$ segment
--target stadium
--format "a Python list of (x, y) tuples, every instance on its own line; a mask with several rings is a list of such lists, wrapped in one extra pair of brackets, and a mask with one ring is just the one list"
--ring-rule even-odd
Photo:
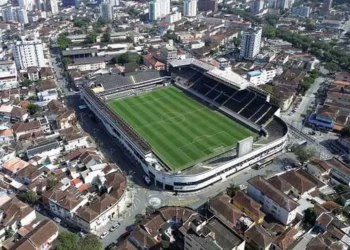
[(277, 153), (282, 150), (286, 142), (288, 129), (286, 125), (279, 117), (279, 108), (269, 102), (269, 95), (254, 87), (247, 81), (231, 71), (224, 71), (195, 59), (173, 60), (169, 65), (169, 72), (163, 75), (161, 71), (138, 71), (130, 73), (111, 73), (93, 77), (81, 88), (81, 95), (88, 107), (103, 124), (109, 133), (120, 142), (142, 167), (144, 171), (155, 184), (167, 190), (186, 191), (197, 190), (222, 180), (235, 173), (262, 160), (271, 158)]

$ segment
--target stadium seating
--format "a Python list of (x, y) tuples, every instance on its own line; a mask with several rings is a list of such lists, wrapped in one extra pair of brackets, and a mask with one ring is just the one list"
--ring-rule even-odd
[(265, 104), (261, 107), (259, 109), (250, 119), (251, 121), (255, 123), (258, 119), (262, 117), (271, 107), (270, 103), (265, 102)]
[(255, 114), (258, 110), (266, 101), (264, 98), (258, 95), (240, 112), (240, 116), (241, 115), (248, 119)]
[(220, 94), (220, 92), (219, 92), (214, 89), (211, 90), (211, 91), (206, 94), (206, 97), (210, 98), (212, 100), (216, 99)]
[(229, 99), (230, 97), (225, 94), (221, 93), (214, 101), (219, 104), (221, 105)]
[(267, 111), (269, 112), (266, 112), (264, 116), (260, 118), (257, 122), (259, 125), (263, 125), (273, 116), (276, 111), (277, 111), (278, 107), (277, 107), (273, 105), (271, 105), (271, 108)]

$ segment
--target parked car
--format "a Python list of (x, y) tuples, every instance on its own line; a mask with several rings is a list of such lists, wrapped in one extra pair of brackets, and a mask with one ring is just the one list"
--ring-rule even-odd
[(60, 223), (61, 221), (62, 220), (58, 217), (54, 217), (53, 219), (56, 223)]
[(36, 205), (35, 204), (34, 209), (39, 212), (40, 210), (41, 212), (41, 208), (40, 205)]
[(80, 231), (78, 234), (79, 237), (83, 238), (85, 236), (84, 232)]
[(117, 226), (114, 226), (114, 225), (110, 227), (109, 231), (112, 232), (116, 230)]
[(104, 232), (100, 235), (100, 239), (104, 239), (108, 234), (107, 230), (106, 232)]

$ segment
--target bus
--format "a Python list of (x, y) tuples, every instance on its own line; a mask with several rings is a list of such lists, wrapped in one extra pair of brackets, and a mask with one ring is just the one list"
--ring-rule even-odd
[(253, 168), (257, 170), (265, 167), (273, 162), (274, 158), (271, 157), (269, 158), (255, 164), (257, 165), (253, 166), (255, 167)]
[(304, 146), (308, 143), (306, 142), (308, 141), (304, 140), (297, 143), (298, 148), (300, 146)]

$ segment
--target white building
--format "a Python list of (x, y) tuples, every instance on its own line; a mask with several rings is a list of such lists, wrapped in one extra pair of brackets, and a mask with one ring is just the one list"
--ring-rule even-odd
[(242, 58), (249, 59), (253, 59), (257, 56), (260, 51), (261, 42), (262, 28), (258, 27), (253, 27), (255, 28), (251, 28), (244, 31), (242, 36), (241, 47), (240, 55)]
[(0, 90), (4, 90), (8, 89), (17, 88), (18, 86), (18, 78), (17, 73), (16, 66), (14, 61), (0, 61)]
[(249, 196), (262, 205), (262, 210), (266, 213), (272, 215), (276, 219), (285, 225), (290, 224), (296, 217), (299, 204), (293, 200), (288, 196), (281, 191), (276, 188), (269, 183), (261, 176), (256, 176), (248, 181), (248, 188), (247, 192)]
[(22, 24), (26, 24), (29, 22), (28, 19), (27, 11), (24, 9), (19, 8), (21, 7), (7, 7), (2, 9), (2, 13), (3, 19), (5, 22), (18, 22)]
[(113, 6), (119, 6), (119, 0), (109, 0), (109, 3)]
[(47, 0), (47, 9), (50, 13), (51, 12), (52, 15), (56, 15), (59, 11), (58, 4), (57, 0)]
[(153, 21), (154, 21), (170, 13), (171, 11), (170, 4), (170, 0), (151, 0), (149, 3), (149, 19)]
[(197, 15), (197, 0), (184, 0), (183, 5), (183, 15), (186, 16), (193, 17)]
[(12, 47), (12, 49), (17, 69), (25, 69), (29, 67), (45, 67), (45, 62), (44, 53), (43, 42), (40, 40), (36, 38), (33, 40), (28, 41), (23, 39), (22, 37), (22, 41), (17, 41)]
[(103, 19), (111, 21), (112, 19), (113, 21), (113, 17), (112, 6), (109, 2), (102, 2), (100, 5), (100, 15)]
[(307, 18), (309, 17), (311, 12), (311, 8), (309, 6), (305, 6), (301, 5), (303, 6), (297, 6), (292, 8), (292, 15), (298, 17), (303, 17)]
[(19, 0), (18, 2), (21, 9), (28, 10), (28, 11), (33, 10), (34, 4), (34, 0)]
[(181, 20), (182, 17), (181, 12), (173, 12), (175, 13), (171, 13), (165, 16), (164, 20), (166, 21), (164, 22), (170, 23), (174, 23), (180, 20)]
[(288, 9), (292, 8), (293, 4), (294, 4), (294, 0), (269, 0), (268, 2), (268, 6), (269, 8), (282, 9)]
[(267, 83), (273, 80), (273, 79), (276, 75), (276, 69), (271, 69), (267, 70), (263, 69), (265, 70), (255, 70), (247, 73), (248, 80), (252, 83), (256, 85), (266, 84)]
[(256, 1), (252, 2), (251, 8), (251, 12), (254, 13), (260, 13), (264, 8), (264, 1), (262, 0), (254, 0)]

